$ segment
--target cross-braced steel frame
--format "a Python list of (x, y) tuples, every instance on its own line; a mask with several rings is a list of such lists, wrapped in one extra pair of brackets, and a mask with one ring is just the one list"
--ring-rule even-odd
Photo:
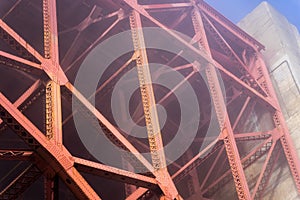
[[(47, 73), (47, 78), (40, 76), (15, 102), (11, 102), (1, 90), (0, 97), (1, 132), (8, 127), (20, 137), (31, 149), (0, 149), (0, 159), (8, 161), (13, 160), (27, 161), (31, 163), (0, 192), (0, 199), (16, 199), (40, 177), (44, 177), (45, 199), (58, 199), (58, 179), (62, 180), (77, 199), (101, 199), (101, 197), (83, 176), (83, 172), (125, 183), (127, 200), (157, 198), (166, 199), (200, 199), (213, 198), (220, 189), (233, 180), (238, 199), (262, 199), (282, 150), (286, 159), (298, 192), (300, 192), (300, 164), (281, 111), (266, 67), (260, 51), (265, 47), (225, 18), (204, 2), (195, 0), (169, 3), (155, 3), (132, 0), (102, 1), (118, 9), (105, 16), (95, 16), (96, 4), (91, 10), (91, 14), (76, 27), (79, 32), (94, 23), (113, 16), (117, 18), (98, 38), (85, 48), (78, 59), (71, 60), (72, 48), (76, 49), (75, 40), (63, 59), (60, 59), (57, 8), (55, 0), (43, 0), (42, 8), (43, 16), (43, 54), (37, 51), (9, 26), (4, 20), (0, 20), (0, 38), (11, 47), (15, 54), (0, 50), (0, 62), (1, 66), (31, 74), (38, 72)], [(206, 77), (209, 92), (220, 129), (218, 137), (205, 148), (195, 155), (189, 152), (186, 161), (179, 164), (174, 161), (175, 171), (170, 172), (166, 166), (166, 158), (162, 151), (163, 147), (156, 111), (148, 107), (156, 104), (152, 86), (145, 84), (145, 80), (151, 81), (147, 55), (142, 29), (146, 20), (151, 26), (160, 27), (185, 47), (183, 51), (191, 51), (205, 61), (196, 70), (202, 70)], [(127, 137), (98, 109), (93, 106), (86, 97), (81, 94), (69, 79), (67, 72), (100, 41), (109, 35), (110, 31), (125, 19), (132, 32), (134, 49), (133, 56), (98, 88), (103, 88), (111, 82), (132, 62), (136, 62), (138, 72), (142, 102), (152, 157), (152, 163), (145, 159)], [(152, 174), (139, 174), (110, 166), (83, 158), (73, 156), (63, 143), (63, 126), (72, 118), (72, 114), (64, 119), (62, 113), (62, 98), (69, 99), (73, 95), (83, 109), (72, 113), (83, 112), (97, 119), (107, 136), (121, 148), (136, 155), (131, 159), (148, 169)], [(250, 119), (258, 103), (272, 118), (273, 128), (269, 130), (259, 130), (243, 133), (241, 124)], [(44, 97), (45, 130), (41, 131), (24, 113), (39, 97)], [(193, 41), (188, 41), (171, 31), (190, 20), (188, 29), (193, 37)], [(263, 160), (254, 182), (250, 183), (246, 170), (259, 159)], [(179, 16), (166, 22), (165, 17), (159, 17), (158, 13), (167, 13), (172, 11), (181, 12)], [(248, 148), (243, 154), (241, 150), (245, 142), (252, 142), (254, 148)], [(216, 73), (220, 73), (225, 85), (226, 94), (222, 93), (220, 78)], [(190, 63), (177, 67), (178, 71), (189, 67), (195, 63)], [(205, 117), (200, 126), (204, 126), (209, 120)], [(11, 8), (10, 13), (21, 1), (17, 1)], [(180, 189), (182, 181), (187, 189)], [(61, 62), (69, 63), (62, 68)], [(187, 75), (187, 80), (194, 75)], [(181, 56), (179, 52), (174, 58)]]

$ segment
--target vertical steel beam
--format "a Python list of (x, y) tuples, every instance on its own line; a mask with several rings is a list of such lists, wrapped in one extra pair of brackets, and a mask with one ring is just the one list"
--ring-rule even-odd
[[(60, 86), (57, 80), (50, 80), (46, 86), (46, 134), (49, 139), (53, 139), (56, 144), (62, 144), (62, 118), (61, 101), (61, 97)], [(56, 4), (56, 0), (43, 0), (43, 6), (44, 28), (44, 54), (45, 58), (51, 60), (53, 71), (59, 71), (59, 59), (58, 40), (57, 25)], [(59, 75), (58, 73), (55, 77)]]
[(53, 64), (57, 64), (59, 62), (58, 41), (57, 25), (56, 4), (56, 0), (43, 0), (43, 10), (44, 30), (44, 57), (47, 59), (51, 59), (53, 62)]
[(160, 187), (163, 192), (166, 199), (181, 199), (169, 173), (167, 169), (163, 145), (158, 118), (155, 99), (152, 84), (151, 76), (149, 68), (148, 61), (142, 27), (142, 24), (140, 15), (137, 11), (133, 10), (130, 16), (130, 25), (132, 33), (134, 48), (136, 55), (136, 59), (138, 75), (139, 82), (141, 95), (144, 111), (146, 125), (152, 160), (152, 162), (154, 169), (154, 174), (159, 183)]
[(46, 130), (46, 135), (48, 139), (52, 139), (54, 140), (56, 144), (61, 145), (62, 143), (62, 117), (61, 98), (60, 85), (51, 80), (47, 83), (46, 88), (46, 93), (45, 91), (46, 97), (46, 102), (45, 100), (46, 106), (46, 124), (45, 122)]
[(274, 101), (277, 105), (278, 109), (275, 112), (273, 116), (273, 120), (275, 125), (278, 129), (279, 130), (281, 135), (280, 139), (287, 161), (296, 186), (299, 194), (300, 192), (300, 162), (294, 146), (286, 124), (283, 115), (279, 106), (279, 103), (274, 89), (268, 73), (267, 68), (262, 58), (262, 57), (261, 53), (257, 51), (256, 54), (257, 54), (255, 66), (256, 66), (258, 71), (260, 74), (264, 79), (262, 84), (265, 88), (265, 90), (269, 92)]
[[(214, 105), (222, 135), (230, 166), (239, 199), (251, 199), (250, 193), (246, 179), (237, 147), (233, 132), (226, 109), (225, 101), (222, 93), (220, 84), (217, 75), (215, 67), (209, 62), (205, 71), (210, 91)], [(201, 14), (199, 10), (195, 7), (192, 13), (192, 18), (194, 29), (196, 34), (200, 33), (200, 38), (198, 43), (200, 49), (202, 49), (211, 57), (210, 49), (204, 28)]]

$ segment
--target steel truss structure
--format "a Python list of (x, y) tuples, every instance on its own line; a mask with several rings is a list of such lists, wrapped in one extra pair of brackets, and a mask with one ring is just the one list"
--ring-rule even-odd
[[(261, 199), (267, 193), (273, 173), (286, 160), (298, 192), (300, 192), (300, 164), (281, 111), (266, 67), (260, 52), (265, 47), (233, 24), (202, 0), (166, 0), (158, 2), (154, 1), (118, 0), (93, 0), (59, 1), (51, 0), (31, 1), (25, 0), (9, 1), (3, 0), (0, 5), (6, 11), (1, 13), (0, 28), (1, 47), (0, 52), (1, 80), (0, 107), (1, 129), (1, 186), (0, 199), (16, 199), (26, 194), (32, 196), (40, 189), (45, 199), (73, 198), (84, 199), (204, 199), (223, 199), (217, 195), (228, 189), (237, 199)], [(178, 118), (168, 115), (166, 128), (161, 128), (158, 119), (158, 112), (152, 105), (161, 104), (169, 112), (168, 107), (176, 97), (172, 94), (182, 83), (168, 90), (151, 84), (151, 76), (148, 63), (153, 61), (162, 63), (171, 67), (185, 77), (183, 82), (189, 82), (196, 92), (201, 112), (197, 135), (190, 147), (180, 158), (167, 166), (168, 155), (164, 155), (163, 144), (172, 138), (178, 127)], [(108, 76), (101, 81), (96, 93), (100, 99), (95, 106), (74, 85), (75, 75), (82, 62), (91, 50), (104, 40), (124, 30), (131, 30), (134, 50), (124, 57), (118, 58), (108, 70)], [(148, 142), (131, 137), (119, 128), (113, 120), (110, 109), (106, 110), (114, 84), (128, 71), (136, 65), (141, 94), (136, 93), (132, 101), (136, 104), (132, 117), (138, 123), (144, 120), (147, 128)], [(128, 160), (128, 170), (106, 165), (95, 159), (80, 143), (74, 127), (73, 116), (80, 112), (84, 117), (96, 119), (95, 133), (99, 124), (106, 136), (118, 147), (135, 155)], [(184, 47), (182, 51), (195, 55), (195, 61), (200, 57), (201, 63), (192, 63), (180, 58), (182, 52), (175, 54), (147, 48), (142, 27), (157, 27), (163, 30)], [(214, 112), (220, 130), (200, 152), (198, 147), (202, 145)], [(146, 149), (151, 152), (152, 162), (144, 158), (140, 152)], [(152, 173), (138, 173), (134, 171), (137, 165), (147, 169)], [(171, 30), (179, 31), (193, 38), (190, 42)], [(71, 110), (71, 101), (79, 104), (80, 110)], [(199, 71), (205, 75), (207, 87), (202, 77), (197, 75)], [(255, 176), (247, 171), (255, 166)], [(26, 145), (17, 138), (12, 136), (12, 132), (18, 135)], [(236, 193), (228, 187), (234, 185)], [(173, 104), (171, 110), (175, 109)]]

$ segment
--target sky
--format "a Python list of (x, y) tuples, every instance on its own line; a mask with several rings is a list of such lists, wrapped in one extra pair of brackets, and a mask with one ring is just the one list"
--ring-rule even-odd
[[(221, 13), (227, 18), (233, 22), (237, 23), (263, 1), (261, 0), (205, 0), (205, 3), (206, 2), (214, 8)], [(300, 0), (265, 0), (270, 4), (277, 10), (285, 16), (291, 24), (294, 24), (300, 31)]]

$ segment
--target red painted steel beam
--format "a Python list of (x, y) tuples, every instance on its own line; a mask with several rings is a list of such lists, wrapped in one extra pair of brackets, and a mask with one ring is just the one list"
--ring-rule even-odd
[(156, 101), (154, 95), (154, 91), (152, 85), (152, 80), (148, 62), (147, 52), (142, 29), (142, 22), (140, 14), (135, 10), (133, 10), (130, 15), (129, 19), (133, 44), (135, 52), (136, 57), (136, 61), (140, 91), (142, 100), (146, 126), (151, 157), (152, 161), (152, 165), (154, 169), (153, 174), (154, 174), (159, 186), (163, 193), (165, 199), (175, 199), (177, 200), (182, 199), (179, 194), (175, 185), (168, 171), (166, 163), (163, 141), (162, 142), (161, 130), (158, 117), (156, 106)]
[(232, 130), (229, 129), (229, 133), (225, 128), (224, 132), (224, 142), (225, 148), (227, 152), (228, 160), (231, 168), (231, 172), (233, 177), (236, 189), (237, 194), (239, 199), (249, 199), (250, 197), (250, 192), (243, 169), (242, 163), (239, 155), (238, 151), (233, 134)]
[(42, 70), (42, 69), (41, 65), (36, 63), (22, 58), (11, 54), (0, 50), (0, 56), (7, 58), (11, 60), (13, 60), (26, 65), (27, 66), (29, 66), (35, 69), (37, 69)]
[(72, 31), (78, 31), (78, 32), (73, 40), (73, 41), (65, 54), (61, 62), (61, 65), (65, 67), (66, 63), (70, 63), (71, 59), (75, 57), (74, 56), (76, 52), (81, 45), (84, 40), (83, 38), (80, 38), (82, 31), (86, 29), (92, 22), (93, 21), (91, 17), (92, 13), (93, 14), (97, 7), (98, 6), (94, 5), (87, 17), (84, 19), (77, 25), (76, 26), (69, 29), (65, 30), (59, 33), (61, 34)]
[[(195, 156), (187, 163), (183, 166), (175, 173), (171, 176), (174, 181), (174, 182), (178, 182), (183, 178), (188, 175), (190, 171), (201, 165), (207, 158), (221, 148), (221, 143), (217, 143), (219, 139), (216, 139), (200, 152)], [(148, 190), (144, 188), (139, 188), (129, 196), (126, 200), (131, 200), (136, 199), (146, 193)], [(208, 152), (210, 149), (211, 150), (203, 159), (202, 156)]]
[[(198, 173), (197, 168), (194, 168), (194, 169), (190, 171), (186, 184), (188, 191), (189, 196), (192, 196), (198, 193), (198, 189), (200, 186), (199, 177)], [(185, 162), (187, 162), (191, 159), (193, 158), (193, 154), (192, 150), (189, 149), (185, 154)]]
[(74, 157), (75, 162), (75, 166), (80, 172), (84, 172), (113, 180), (130, 184), (135, 185), (139, 187), (143, 187), (151, 189), (156, 189), (157, 187), (157, 181), (153, 178), (138, 174), (132, 172), (102, 164), (84, 159), (76, 157)]
[(268, 131), (251, 132), (245, 133), (235, 133), (234, 136), (236, 139), (236, 140), (241, 141), (245, 141), (250, 140), (248, 141), (252, 140), (250, 141), (259, 140), (263, 140), (268, 138), (272, 136), (272, 134), (278, 134), (278, 131), (275, 127), (275, 129)]
[[(195, 74), (198, 73), (195, 70), (193, 71), (186, 76), (185, 77), (181, 82), (180, 82), (165, 95), (156, 103), (162, 105), (163, 105), (164, 102), (179, 88)], [(133, 119), (135, 119), (136, 115), (139, 115), (138, 111), (140, 110), (138, 109), (136, 109), (132, 116)], [(145, 118), (142, 116), (136, 120), (137, 125), (138, 124)], [(138, 108), (140, 107), (142, 103), (140, 101), (139, 104), (137, 107)], [(184, 67), (191, 67), (190, 65), (193, 65), (191, 64), (189, 65), (185, 65)], [(182, 69), (181, 67), (180, 69)]]
[(38, 77), (41, 73), (41, 71), (34, 68), (21, 63), (14, 60), (12, 60), (2, 56), (0, 56), (0, 63), (2, 66), (0, 67), (5, 67), (9, 69), (17, 70), (19, 73), (25, 77), (26, 77), (31, 80), (36, 80), (33, 75), (38, 75)]
[[(162, 105), (163, 105), (164, 101), (166, 101), (174, 92), (175, 91), (179, 88), (195, 74), (197, 73), (197, 69), (196, 68), (193, 64), (188, 64), (180, 66), (174, 67), (173, 70), (180, 70), (188, 68), (192, 68), (194, 70), (191, 72), (180, 82), (165, 95), (156, 103)], [(139, 115), (140, 110), (139, 109), (142, 103), (140, 101), (139, 104), (134, 112), (132, 116), (133, 119), (136, 119)], [(145, 118), (142, 116), (136, 120), (137, 125), (138, 124)], [(156, 77), (152, 79), (156, 80), (158, 77), (159, 76), (163, 74), (168, 72), (160, 72), (158, 76), (152, 75), (152, 76)], [(175, 58), (177, 56), (176, 54)]]
[[(274, 132), (276, 135), (276, 129), (272, 130), (274, 131), (267, 132), (259, 132), (235, 134), (233, 135), (235, 136), (237, 141), (244, 140), (251, 141), (260, 140), (264, 140), (266, 141), (262, 143), (252, 150), (246, 157), (242, 159), (242, 163), (245, 167), (249, 166), (249, 161), (252, 160), (251, 156), (256, 155), (256, 152), (257, 152), (272, 139), (270, 135)], [(205, 160), (219, 149), (223, 147), (220, 145), (216, 145), (213, 149), (205, 158), (201, 159), (201, 155), (209, 150), (209, 148), (205, 149), (193, 158), (190, 163), (185, 165), (178, 171), (174, 174), (172, 176), (173, 179), (176, 179), (175, 182), (179, 181), (184, 177), (189, 174), (189, 171), (201, 165)], [(264, 154), (259, 154), (258, 156), (257, 154), (257, 159), (261, 157)], [(230, 171), (226, 171), (227, 175), (230, 175)], [(139, 192), (142, 190), (140, 188)], [(145, 190), (142, 191), (146, 192)]]
[(56, 5), (56, 1), (44, 0), (43, 1), (43, 15), (44, 35), (44, 57), (51, 60), (53, 65), (52, 67), (57, 69), (56, 70), (61, 67), (59, 65), (59, 56), (58, 39), (57, 22)]
[(222, 62), (223, 65), (228, 66), (235, 66), (236, 64), (234, 60), (230, 59), (230, 57), (229, 57), (223, 53), (219, 51), (223, 50), (218, 48), (216, 50), (215, 46), (213, 49), (211, 46), (211, 51), (214, 59), (219, 61)]
[(68, 29), (62, 31), (58, 34), (64, 34), (64, 33), (73, 31), (77, 31), (77, 33), (72, 43), (65, 54), (61, 62), (62, 67), (63, 66), (68, 66), (75, 57), (76, 54), (78, 50), (82, 45), (83, 41), (87, 40), (86, 39), (82, 37), (82, 32), (90, 26), (95, 23), (97, 23), (101, 21), (102, 20), (117, 16), (123, 11), (121, 10), (115, 11), (104, 16), (100, 15), (98, 17), (97, 12), (102, 8), (100, 8), (96, 5), (95, 4), (86, 18), (85, 18), (77, 25)]
[[(68, 80), (59, 63), (59, 58), (58, 37), (57, 26), (56, 1), (54, 0), (43, 0), (43, 8), (44, 42), (44, 54), (45, 59), (43, 59), (42, 65), (45, 72), (47, 73), (51, 80), (58, 84), (57, 88), (59, 85), (63, 85), (68, 82)], [(60, 141), (61, 136), (60, 136), (58, 132), (55, 136), (58, 141)], [(59, 110), (57, 110), (59, 116), (61, 115)], [(55, 102), (55, 104), (59, 105), (59, 102)], [(57, 118), (56, 122), (57, 124), (57, 120), (62, 120)], [(60, 97), (60, 93), (59, 95), (58, 100)], [(57, 117), (60, 118), (62, 117)]]
[[(216, 139), (212, 142), (200, 152), (195, 156), (188, 162), (183, 166), (174, 174), (172, 176), (173, 180), (175, 178), (184, 172), (184, 174), (188, 174), (189, 171), (193, 169), (194, 167), (195, 169), (195, 161), (199, 159), (209, 150), (219, 141), (219, 137), (218, 139)], [(187, 171), (186, 173), (186, 169), (188, 169), (188, 173)], [(193, 165), (193, 168), (190, 167)]]
[(17, 43), (19, 45), (20, 45), (27, 51), (35, 58), (41, 63), (43, 62), (44, 58), (32, 47), (19, 35), (12, 29), (1, 19), (0, 20), (0, 26), (5, 32), (9, 34), (9, 36), (13, 38)]
[(170, 24), (169, 27), (171, 29), (177, 29), (175, 28), (185, 20), (188, 15), (188, 11), (185, 12), (181, 14), (180, 15), (174, 22), (175, 23)]
[(243, 105), (240, 111), (239, 112), (239, 113), (232, 126), (233, 131), (234, 131), (240, 120), (247, 107), (249, 103), (251, 98), (249, 97), (247, 97), (244, 104)]
[[(214, 61), (215, 66), (218, 68), (221, 73), (225, 75), (225, 78), (229, 77), (228, 78), (234, 81), (235, 82), (231, 82), (241, 89), (245, 90), (246, 88), (246, 91), (242, 91), (251, 97), (256, 98), (258, 97), (259, 98), (258, 102), (260, 102), (268, 107), (271, 107), (275, 109), (277, 108), (275, 103), (272, 98), (265, 97), (258, 92), (254, 89), (248, 85), (243, 81), (222, 66), (216, 59), (220, 59), (219, 58), (215, 58)], [(216, 56), (215, 51), (212, 49), (211, 49), (214, 54), (214, 56)], [(222, 61), (224, 61), (224, 58), (221, 58)]]
[(269, 162), (265, 172), (263, 175), (263, 177), (260, 185), (259, 186), (255, 196), (255, 199), (261, 199), (261, 198), (263, 195), (272, 175), (273, 170), (275, 169), (275, 165), (276, 165), (279, 159), (280, 153), (281, 152), (280, 149), (275, 146), (275, 150), (273, 150), (278, 152), (273, 152), (277, 154), (276, 155), (272, 155), (271, 160)]
[[(149, 149), (148, 145), (147, 145), (139, 140), (135, 138), (133, 138), (133, 141), (137, 144), (143, 148), (145, 149), (143, 150), (147, 150)], [(169, 161), (170, 165), (172, 165), (178, 169), (182, 168), (181, 167), (180, 165), (175, 162), (177, 161), (173, 162), (174, 161), (170, 162), (172, 161), (166, 157), (168, 163)]]
[(27, 161), (31, 159), (33, 154), (33, 151), (24, 150), (12, 149), (0, 149), (0, 160), (16, 160)]
[(47, 173), (44, 177), (44, 200), (55, 200), (59, 199), (59, 177), (56, 175), (47, 176)]
[(237, 77), (231, 73), (226, 69), (219, 63), (216, 61), (215, 60), (214, 64), (216, 68), (220, 70), (219, 71), (231, 79), (237, 84), (241, 86), (241, 88), (246, 90), (249, 96), (250, 95), (252, 97), (256, 97), (257, 101), (261, 102), (262, 103), (268, 107), (275, 109), (278, 109), (278, 105), (275, 103), (273, 99), (269, 97), (265, 97), (258, 92), (254, 89), (241, 80)]
[(295, 183), (299, 194), (300, 194), (300, 161), (290, 135), (289, 132), (288, 128), (285, 122), (281, 109), (280, 110), (278, 99), (276, 98), (276, 94), (271, 81), (268, 71), (260, 53), (256, 51), (257, 55), (257, 61), (256, 66), (261, 72), (265, 80), (265, 86), (267, 91), (269, 91), (270, 95), (278, 106), (277, 107), (276, 111), (273, 116), (273, 120), (275, 125), (279, 130), (281, 134), (281, 138), (280, 139), (289, 167)]
[[(121, 141), (120, 141), (118, 137), (123, 137), (125, 138), (118, 130), (113, 129), (109, 129), (104, 123), (108, 123), (112, 127), (114, 127), (111, 123), (104, 118), (105, 120), (102, 124), (101, 119), (101, 113), (89, 103), (87, 99), (85, 99), (79, 92), (78, 96), (74, 95), (75, 99), (72, 100), (78, 105), (78, 112), (81, 112), (82, 115), (88, 119), (92, 119), (92, 122), (94, 119), (94, 123), (92, 123), (93, 127), (97, 131), (100, 133), (104, 133), (106, 137), (107, 137), (112, 141), (114, 141), (114, 144), (118, 146), (120, 148), (126, 151), (131, 151), (127, 148), (129, 144), (129, 148), (132, 148), (133, 152), (138, 152), (134, 146), (129, 143), (126, 138), (126, 143), (125, 144)], [(142, 162), (145, 162), (145, 164), (151, 167), (152, 167), (150, 163), (146, 160), (144, 159), (140, 153), (134, 154), (136, 153), (131, 153), (133, 154), (124, 154), (121, 156), (125, 156), (129, 161), (132, 164), (139, 169), (149, 170)], [(72, 98), (72, 92), (70, 92), (65, 86), (64, 90), (67, 97)], [(140, 156), (143, 160), (139, 160), (136, 156)], [(111, 131), (116, 131), (115, 134)], [(86, 105), (85, 106), (85, 101), (87, 101)], [(77, 99), (78, 97), (83, 99)]]
[(138, 187), (140, 188), (136, 188), (138, 189), (136, 190), (131, 194), (127, 197), (126, 198), (125, 200), (136, 200), (143, 196), (145, 193), (149, 191), (147, 188), (146, 188)]
[[(272, 137), (269, 138), (257, 146), (246, 155), (241, 161), (242, 164), (244, 169), (245, 169), (251, 165), (253, 163), (264, 155), (270, 149), (271, 145), (268, 144), (272, 142)], [(205, 194), (211, 190), (213, 190), (213, 193), (222, 187), (232, 179), (231, 175), (230, 177), (231, 171), (229, 168), (223, 175), (218, 178), (212, 183), (208, 186), (202, 191), (202, 194)]]
[(272, 99), (266, 98), (259, 93), (254, 89), (249, 86), (245, 83), (236, 77), (222, 66), (215, 61), (210, 57), (206, 55), (201, 51), (197, 49), (193, 46), (187, 42), (185, 41), (179, 36), (173, 32), (172, 32), (166, 27), (157, 20), (150, 15), (143, 7), (137, 4), (132, 0), (124, 0), (127, 4), (144, 16), (154, 23), (155, 24), (163, 29), (176, 39), (186, 46), (201, 57), (202, 58), (208, 62), (212, 63), (215, 66), (221, 71), (240, 85), (247, 89), (250, 93), (251, 94), (257, 97), (263, 101), (265, 103), (270, 106), (274, 108), (276, 108), (276, 107), (272, 101)]
[(47, 160), (49, 165), (58, 173), (61, 178), (75, 195), (80, 199), (100, 199), (100, 198), (89, 185), (74, 167), (74, 162), (71, 155), (65, 147), (56, 145), (53, 141), (48, 140), (43, 133), (41, 133), (39, 129), (34, 126), (30, 120), (29, 120), (7, 100), (7, 98), (0, 93), (0, 116), (7, 125), (11, 127), (14, 132), (15, 132), (32, 148), (45, 160)]
[[(188, 175), (190, 171), (198, 167), (206, 161), (206, 160), (220, 149), (222, 148), (223, 143), (220, 141), (219, 141), (214, 145), (216, 146), (211, 145), (212, 149), (206, 148), (204, 149), (190, 160), (194, 162), (189, 162), (189, 164), (185, 164), (182, 168), (184, 168), (183, 170), (179, 169), (177, 172), (172, 175), (172, 177), (176, 183), (183, 179), (184, 177)], [(204, 157), (201, 156), (204, 154), (207, 153)], [(209, 144), (208, 146), (210, 146)]]
[(229, 20), (227, 19), (206, 3), (203, 1), (199, 1), (198, 0), (197, 5), (201, 11), (208, 15), (208, 16), (212, 18), (220, 24), (227, 30), (232, 34), (239, 38), (240, 41), (247, 44), (247, 45), (253, 47), (251, 48), (260, 50), (265, 48), (262, 44), (257, 41), (252, 37), (242, 30)]
[(192, 52), (197, 54), (198, 55), (200, 56), (197, 58), (203, 60), (207, 62), (212, 62), (212, 59), (208, 56), (202, 51), (194, 47), (193, 45), (186, 41), (178, 35), (164, 25), (149, 14), (141, 5), (137, 4), (135, 0), (124, 0), (131, 8), (135, 10), (142, 15), (159, 27), (163, 29), (165, 31), (170, 35), (180, 42), (185, 46), (189, 48)]
[[(292, 146), (291, 142), (289, 139), (287, 142), (285, 137), (282, 137), (282, 143), (286, 145), (284, 146), (287, 157), (287, 158), (291, 160), (288, 160), (289, 162), (290, 167), (292, 167), (292, 173), (294, 169), (294, 171), (296, 170), (293, 168), (299, 166), (297, 165), (295, 166), (295, 160), (293, 159), (295, 155), (294, 156), (293, 152), (290, 151), (290, 149)], [(235, 138), (237, 139), (236, 135)], [(255, 95), (256, 94), (252, 95), (255, 96)], [(260, 133), (257, 134), (260, 135)], [(241, 139), (243, 138), (241, 137), (240, 137)], [(297, 174), (296, 175), (297, 177)], [(294, 177), (295, 179), (295, 176)]]
[(215, 26), (208, 18), (205, 14), (203, 14), (203, 18), (206, 26), (209, 26), (205, 29), (207, 30), (213, 34), (215, 38), (214, 37), (215, 40), (228, 56), (238, 65), (237, 67), (239, 71), (243, 72), (243, 75), (247, 77), (247, 80), (249, 80), (249, 85), (254, 88), (259, 92), (263, 94), (264, 96), (268, 96), (268, 94), (264, 89), (253, 76), (250, 71), (244, 63), (239, 57), (235, 51), (233, 50), (231, 46), (221, 34), (217, 28)]
[[(87, 99), (89, 100), (92, 98), (90, 97), (96, 96), (100, 92), (112, 81), (123, 71), (124, 71), (133, 60), (133, 58), (131, 58), (125, 62), (115, 73), (111, 76), (102, 84), (101, 84), (99, 88), (98, 87), (94, 94), (93, 94)], [(77, 110), (73, 110), (73, 112), (68, 116), (64, 119), (62, 124), (65, 125), (71, 118), (72, 120), (73, 115), (74, 115), (79, 111)], [(70, 99), (70, 101), (69, 104), (71, 101)]]
[[(260, 158), (266, 153), (268, 152), (272, 145), (272, 140), (278, 140), (279, 134), (278, 130), (274, 129), (273, 131), (265, 132), (257, 132), (245, 134), (249, 136), (245, 137), (242, 137), (243, 134), (236, 134), (237, 138), (236, 139), (240, 141), (241, 140), (251, 141), (260, 140), (264, 139), (265, 141), (251, 150), (248, 154), (248, 155), (243, 158), (242, 159), (243, 168), (245, 169), (251, 165), (253, 163)], [(231, 180), (232, 179), (228, 178), (230, 174), (230, 170), (227, 170), (222, 176), (217, 179), (203, 191), (203, 194), (208, 192), (212, 190), (216, 191)]]
[(46, 88), (46, 136), (60, 146), (62, 143), (62, 116), (61, 99), (60, 84), (64, 84), (68, 81), (67, 78), (59, 64), (59, 58), (58, 37), (57, 26), (56, 5), (56, 1), (43, 0), (43, 11), (44, 33), (44, 54), (46, 62), (43, 63), (50, 63), (50, 65), (46, 67), (46, 72), (52, 80), (47, 83)]
[[(21, 112), (25, 110), (28, 106), (26, 104), (30, 104), (34, 101), (35, 101), (37, 97), (38, 97), (43, 93), (44, 89), (38, 90), (40, 89), (42, 85), (42, 81), (40, 80), (36, 80), (19, 98), (15, 101), (13, 105), (18, 108), (19, 108)], [(23, 106), (22, 106), (24, 103), (25, 105)]]
[[(240, 200), (246, 199), (250, 199), (250, 193), (249, 189), (243, 169), (240, 157), (235, 140), (227, 111), (226, 106), (225, 100), (222, 93), (220, 84), (217, 75), (216, 67), (209, 63), (205, 71), (210, 92), (214, 105), (215, 110), (218, 120), (221, 131), (221, 136), (223, 140), (228, 159), (230, 166), (236, 189), (236, 191)], [(192, 19), (195, 33), (200, 33), (200, 39), (198, 43), (199, 48), (203, 48), (210, 57), (212, 58), (204, 26), (202, 17), (198, 9), (194, 8), (192, 15)]]
[[(11, 159), (16, 160), (18, 159), (24, 161), (29, 161), (33, 163), (29, 166), (17, 177), (9, 184), (7, 186), (1, 193), (0, 195), (0, 199), (16, 199), (25, 192), (27, 188), (28, 188), (43, 174), (49, 178), (53, 176), (54, 172), (46, 162), (38, 155), (32, 151), (24, 150), (26, 151), (18, 150), (1, 150), (2, 152), (5, 151), (5, 153), (3, 153), (5, 158), (13, 158)], [(3, 156), (1, 155), (0, 155), (1, 158)]]
[(168, 4), (154, 4), (142, 5), (143, 9), (165, 9), (180, 8), (190, 7), (193, 5), (190, 3), (170, 3)]
[[(37, 89), (41, 86), (41, 82), (42, 81), (38, 80), (36, 81), (21, 95), (13, 104), (14, 106), (18, 108), (21, 104), (23, 104)], [(0, 124), (2, 124), (2, 120), (0, 117)]]
[(31, 186), (31, 184), (35, 182), (42, 174), (42, 172), (34, 165), (32, 164), (29, 166), (11, 182), (5, 189), (0, 192), (0, 199), (3, 200), (9, 200), (16, 199), (27, 189)]
[(140, 153), (121, 133), (101, 114), (82, 94), (70, 83), (68, 83), (65, 85), (70, 92), (91, 112), (112, 134), (132, 153), (150, 172), (153, 172), (153, 168), (152, 166)]
[(260, 185), (262, 184), (262, 180), (264, 175), (266, 172), (267, 167), (270, 161), (274, 149), (278, 139), (277, 137), (277, 140), (273, 141), (271, 148), (270, 148), (268, 153), (267, 154), (266, 158), (264, 162), (258, 178), (251, 195), (251, 197), (253, 200), (256, 195)]
[(19, 5), (22, 0), (17, 0), (19, 1), (15, 2), (13, 6), (2, 16), (2, 20), (4, 20), (15, 8)]
[(67, 82), (67, 79), (61, 68), (58, 68), (58, 70), (53, 69), (53, 66), (57, 66), (57, 64), (50, 62), (42, 56), (32, 47), (20, 36), (12, 29), (2, 20), (0, 18), (0, 27), (13, 39), (16, 44), (14, 45), (19, 45), (32, 55), (38, 62), (40, 62), (43, 69), (49, 76), (51, 78), (55, 80), (61, 84), (63, 84)]
[(203, 180), (201, 185), (200, 186), (197, 190), (202, 191), (207, 181), (211, 174), (214, 170), (216, 166), (216, 165), (219, 160), (224, 149), (224, 146), (222, 146), (212, 164), (204, 179)]
[[(211, 17), (219, 23), (226, 29), (230, 31), (231, 34), (233, 34), (239, 38), (241, 42), (242, 42), (255, 49), (259, 48), (260, 49), (264, 49), (264, 46), (254, 39), (249, 35), (230, 21), (223, 16), (206, 3), (203, 1), (199, 1), (197, 5), (197, 6), (209, 16)], [(150, 11), (153, 9), (157, 10), (162, 9), (180, 8), (180, 7), (184, 8), (185, 7), (190, 7), (194, 4), (188, 2), (186, 3), (160, 4), (142, 5), (143, 8)]]
[(65, 72), (66, 73), (70, 70), (71, 70), (74, 65), (81, 59), (85, 56), (108, 34), (117, 24), (127, 16), (123, 11), (123, 10), (120, 9), (118, 12), (118, 18), (114, 21), (111, 24), (94, 42), (79, 55), (71, 64), (66, 67)]

